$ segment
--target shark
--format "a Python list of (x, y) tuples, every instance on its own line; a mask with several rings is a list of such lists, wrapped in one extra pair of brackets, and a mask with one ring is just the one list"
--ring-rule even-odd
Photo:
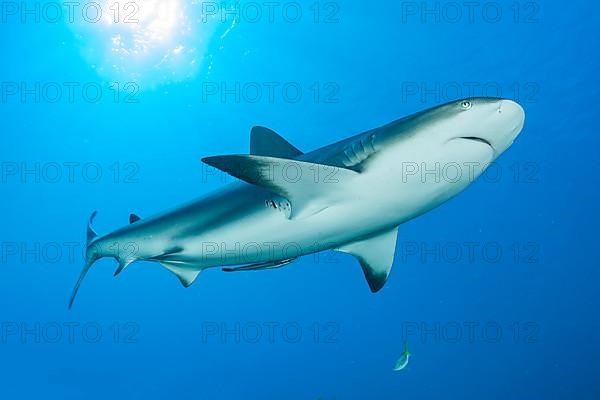
[(356, 258), (373, 293), (381, 290), (388, 279), (394, 261), (399, 226), (439, 206), (461, 192), (477, 179), (485, 169), (511, 146), (524, 127), (525, 111), (518, 103), (509, 99), (477, 97), (442, 104), (306, 153), (300, 150), (274, 131), (258, 126), (251, 129), (249, 154), (211, 155), (201, 160), (208, 166), (238, 179), (218, 190), (190, 203), (148, 218), (130, 214), (128, 225), (100, 237), (93, 229), (94, 211), (88, 221), (85, 263), (68, 302), (71, 308), (81, 284), (93, 264), (101, 258), (112, 257), (118, 262), (115, 277), (136, 261), (156, 262), (173, 273), (184, 287), (189, 287), (205, 269), (218, 267), (227, 272), (258, 271), (286, 267), (302, 256), (332, 250), (350, 254)]

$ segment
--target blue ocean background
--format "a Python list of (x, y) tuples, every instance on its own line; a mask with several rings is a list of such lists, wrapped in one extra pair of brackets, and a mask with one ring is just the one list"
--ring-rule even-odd
[[(0, 394), (1, 398), (113, 399), (303, 399), (494, 398), (527, 399), (598, 398), (598, 265), (597, 238), (599, 193), (598, 184), (599, 17), (593, 2), (493, 2), (504, 13), (497, 23), (483, 17), (479, 6), (471, 22), (464, 7), (462, 17), (421, 15), (425, 2), (329, 2), (299, 1), (304, 16), (295, 24), (275, 13), (274, 21), (207, 17), (206, 3), (169, 2), (175, 19), (156, 29), (170, 38), (139, 37), (125, 29), (118, 41), (111, 24), (23, 19), (3, 9), (0, 75), (2, 79), (0, 159), (2, 163), (0, 298)], [(186, 290), (167, 270), (150, 263), (134, 264), (115, 280), (113, 260), (102, 260), (90, 271), (72, 311), (67, 310), (69, 295), (83, 265), (82, 249), (87, 218), (98, 209), (95, 227), (101, 235), (126, 224), (130, 212), (146, 217), (202, 196), (232, 181), (205, 169), (199, 159), (204, 156), (247, 152), (251, 126), (262, 125), (272, 128), (306, 152), (423, 109), (470, 95), (499, 95), (520, 101), (527, 114), (525, 129), (511, 148), (496, 163), (501, 177), (481, 179), (443, 206), (400, 227), (396, 260), (387, 286), (377, 295), (369, 291), (357, 261), (348, 255), (328, 253), (303, 259), (286, 268), (258, 273), (225, 274), (216, 269), (203, 272), (196, 283)], [(72, 82), (102, 88), (102, 99), (93, 103), (77, 88), (72, 102), (64, 92), (56, 102), (21, 94), (21, 83), (32, 89), (37, 84)], [(292, 101), (276, 88), (274, 98), (209, 94), (214, 87), (274, 83), (303, 89), (302, 98)], [(405, 371), (391, 371), (407, 337), (412, 357)], [(503, 252), (498, 262), (480, 251), (487, 244)], [(453, 250), (452, 245), (464, 251), (456, 262), (441, 249)], [(146, 41), (137, 49), (150, 55), (138, 56), (131, 49), (136, 39)], [(473, 261), (466, 255), (468, 243), (477, 243)], [(443, 7), (446, 3), (427, 2), (427, 8)], [(33, 1), (15, 6), (36, 8)]]

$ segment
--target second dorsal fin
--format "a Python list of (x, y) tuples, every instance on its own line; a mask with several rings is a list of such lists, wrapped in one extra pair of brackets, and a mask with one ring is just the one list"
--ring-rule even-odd
[(133, 213), (131, 213), (129, 217), (129, 223), (132, 224), (142, 219), (137, 215)]
[(251, 131), (250, 146), (250, 154), (254, 155), (276, 157), (290, 159), (295, 158), (303, 154), (303, 153), (278, 134), (270, 129), (256, 125)]

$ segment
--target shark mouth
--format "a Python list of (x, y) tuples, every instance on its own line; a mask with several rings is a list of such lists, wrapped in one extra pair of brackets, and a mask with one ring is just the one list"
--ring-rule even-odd
[(495, 150), (492, 144), (487, 140), (483, 138), (477, 137), (459, 137), (459, 139), (462, 139), (474, 141), (486, 144), (487, 145), (493, 150)]

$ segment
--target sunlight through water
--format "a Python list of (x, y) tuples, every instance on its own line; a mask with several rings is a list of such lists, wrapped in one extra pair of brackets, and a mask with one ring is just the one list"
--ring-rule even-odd
[(227, 32), (232, 27), (219, 19), (203, 16), (200, 3), (181, 0), (139, 0), (135, 2), (122, 2), (111, 0), (103, 0), (95, 9), (75, 24), (76, 35), (81, 44), (83, 54), (92, 67), (105, 79), (140, 83), (140, 89), (155, 87), (160, 84), (173, 83), (193, 78), (207, 61), (211, 40), (222, 40), (221, 30)]

